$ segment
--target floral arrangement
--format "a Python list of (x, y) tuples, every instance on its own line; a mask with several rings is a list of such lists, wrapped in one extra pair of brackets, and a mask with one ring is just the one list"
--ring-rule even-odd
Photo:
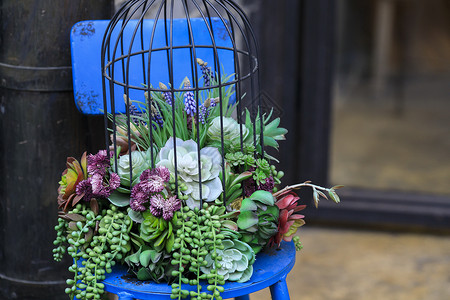
[[(281, 241), (293, 241), (299, 251), (302, 247), (296, 234), (299, 227), (305, 224), (303, 215), (298, 213), (307, 206), (299, 204), (299, 198), (293, 190), (303, 187), (311, 187), (316, 205), (321, 197), (340, 202), (335, 190), (340, 187), (324, 188), (307, 182), (279, 189), (283, 175), (272, 163), (276, 159), (266, 153), (260, 145), (262, 136), (265, 147), (278, 148), (278, 141), (285, 139), (286, 129), (279, 127), (280, 120), (260, 111), (254, 116), (246, 109), (238, 119), (234, 118), (236, 105), (232, 105), (233, 87), (207, 89), (195, 95), (192, 90), (187, 77), (182, 84), (187, 91), (174, 93), (162, 82), (159, 86), (162, 91), (143, 94), (144, 101), (132, 100), (125, 96), (128, 115), (110, 116), (116, 127), (111, 136), (111, 149), (101, 150), (96, 154), (83, 154), (80, 160), (69, 157), (59, 185), (58, 194), (59, 214), (53, 259), (60, 261), (66, 251), (75, 261), (69, 268), (74, 277), (67, 280), (66, 293), (73, 299), (99, 299), (104, 291), (102, 281), (116, 263), (127, 265), (130, 273), (139, 279), (172, 284), (172, 299), (191, 297), (198, 299), (220, 299), (225, 281), (245, 282), (251, 278), (256, 255), (266, 247), (280, 246)], [(217, 74), (213, 73), (206, 63), (199, 59), (198, 63), (202, 72), (204, 87), (217, 85)], [(183, 283), (197, 286), (196, 291), (183, 290)], [(201, 292), (203, 283), (207, 284), (208, 293)], [(230, 77), (223, 76), (222, 82), (226, 82)]]

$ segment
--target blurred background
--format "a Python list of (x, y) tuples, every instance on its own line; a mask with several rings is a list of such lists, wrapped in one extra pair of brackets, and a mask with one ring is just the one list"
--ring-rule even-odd
[[(307, 225), (298, 232), (305, 249), (297, 254), (297, 263), (287, 280), (292, 299), (450, 299), (450, 77), (450, 2), (446, 0), (239, 0), (252, 21), (259, 44), (261, 88), (264, 99), (278, 108), (283, 127), (288, 128), (287, 140), (281, 143), (279, 157), (284, 158), (279, 168), (285, 171), (284, 183), (289, 184), (310, 180), (322, 185), (344, 184), (339, 205), (322, 201), (317, 209), (312, 207), (310, 190), (300, 191), (303, 202), (310, 206), (305, 213)], [(67, 156), (79, 157), (84, 151), (94, 152), (103, 146), (103, 119), (83, 116), (75, 109), (71, 84), (69, 32), (72, 25), (81, 20), (110, 18), (123, 1), (52, 0), (2, 0), (0, 7), (0, 299), (67, 299), (63, 293), (67, 263), (52, 263), (53, 227), (56, 223), (56, 189)], [(255, 297), (262, 300), (270, 299), (268, 291), (261, 291)]]

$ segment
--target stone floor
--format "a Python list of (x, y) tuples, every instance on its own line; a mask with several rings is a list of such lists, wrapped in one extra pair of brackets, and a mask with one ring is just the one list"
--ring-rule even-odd
[[(300, 234), (304, 249), (297, 253), (297, 261), (293, 270), (288, 277), (288, 286), (292, 300), (379, 300), (437, 300), (450, 299), (450, 238), (446, 236), (439, 236), (419, 234), (366, 231), (342, 229), (315, 228), (310, 226), (302, 228)], [(267, 289), (251, 295), (251, 300), (270, 300), (270, 293)]]

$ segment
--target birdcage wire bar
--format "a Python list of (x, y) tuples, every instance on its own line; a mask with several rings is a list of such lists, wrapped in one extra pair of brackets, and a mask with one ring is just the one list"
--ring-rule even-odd
[[(240, 130), (240, 146), (243, 150), (243, 124), (242, 115), (245, 108), (249, 107), (250, 115), (253, 125), (253, 142), (257, 147), (256, 120), (258, 113), (262, 115), (259, 93), (259, 68), (257, 56), (258, 48), (254, 32), (247, 17), (240, 7), (232, 0), (130, 0), (121, 7), (108, 25), (102, 44), (102, 79), (106, 147), (109, 148), (109, 131), (111, 131), (115, 167), (117, 172), (117, 132), (116, 128), (117, 116), (117, 87), (125, 96), (125, 114), (127, 129), (130, 178), (130, 186), (133, 178), (132, 158), (131, 154), (132, 142), (130, 104), (130, 92), (138, 91), (147, 93), (148, 108), (155, 104), (151, 94), (167, 92), (175, 99), (175, 93), (194, 92), (196, 107), (196, 117), (193, 121), (199, 126), (200, 95), (208, 90), (218, 89), (220, 115), (222, 170), (223, 199), (226, 203), (225, 175), (224, 130), (223, 118), (224, 114), (223, 100), (223, 88), (232, 87), (235, 91), (237, 119)], [(201, 51), (211, 51), (214, 76), (218, 79), (209, 86), (201, 86), (199, 79), (199, 68), (196, 63)], [(188, 51), (189, 69), (192, 86), (177, 88), (175, 74), (180, 71), (174, 65), (174, 57), (182, 51)], [(168, 88), (151, 85), (153, 78), (153, 63), (165, 53), (167, 62)], [(174, 43), (174, 21), (178, 15), (185, 21), (188, 42), (178, 45)], [(231, 52), (235, 72), (228, 82), (222, 82), (222, 59), (227, 52)], [(211, 42), (207, 44), (196, 42), (193, 23), (197, 20), (202, 21), (205, 31)], [(140, 85), (131, 79), (130, 67), (140, 55)], [(215, 21), (226, 30), (219, 33), (225, 35), (231, 45), (225, 46), (216, 44), (217, 33)], [(202, 199), (201, 172), (201, 148), (197, 146), (200, 200)], [(264, 153), (263, 123), (261, 120), (259, 141), (261, 153)], [(174, 142), (174, 162), (177, 167), (176, 126), (172, 126)], [(148, 127), (150, 140), (153, 141), (152, 113), (148, 113)], [(160, 34), (157, 30), (163, 31), (163, 45), (155, 46), (155, 37)], [(150, 153), (151, 167), (155, 167), (155, 158), (152, 149)], [(175, 179), (176, 193), (178, 193), (178, 172), (175, 166)], [(175, 123), (175, 105), (172, 105), (172, 118)], [(108, 112), (110, 112), (112, 125), (109, 130)], [(197, 144), (200, 145), (199, 129), (197, 131)], [(124, 35), (131, 31), (131, 35), (125, 39)], [(150, 20), (150, 27), (146, 24)]]

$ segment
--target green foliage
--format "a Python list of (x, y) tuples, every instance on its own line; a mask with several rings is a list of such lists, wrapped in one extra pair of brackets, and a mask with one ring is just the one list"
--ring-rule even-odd
[(166, 282), (170, 283), (173, 279), (173, 275), (172, 277), (171, 274), (174, 269), (170, 262), (171, 255), (165, 251), (158, 251), (148, 245), (141, 245), (137, 252), (126, 257), (124, 261), (129, 267), (129, 271), (135, 275), (138, 280), (151, 280), (158, 283), (161, 282)]
[[(225, 248), (222, 244), (224, 237), (220, 232), (222, 225), (222, 218), (226, 210), (224, 206), (220, 205), (221, 201), (216, 201), (216, 205), (209, 205), (205, 203), (202, 209), (189, 210), (187, 206), (178, 212), (178, 225), (177, 237), (175, 240), (172, 264), (178, 266), (178, 270), (172, 272), (172, 276), (177, 276), (178, 280), (172, 284), (172, 299), (183, 299), (189, 296), (193, 299), (211, 299), (222, 300), (220, 293), (225, 290), (222, 286), (225, 282), (223, 275), (218, 274), (216, 270), (211, 270), (210, 274), (203, 274), (199, 268), (207, 264), (205, 257), (209, 255), (215, 265), (220, 266), (220, 262), (223, 258), (217, 253)], [(189, 291), (181, 289), (183, 284), (197, 285), (197, 291)], [(208, 283), (207, 290), (211, 293), (201, 292), (200, 280), (206, 280)], [(195, 279), (189, 279), (186, 275), (187, 270), (195, 275)]]
[(62, 218), (58, 218), (58, 225), (55, 226), (55, 231), (57, 232), (57, 236), (54, 242), (52, 243), (56, 246), (53, 250), (53, 256), (55, 261), (61, 261), (63, 256), (66, 252), (66, 245), (67, 241), (66, 232), (68, 226), (68, 222)]
[[(91, 210), (82, 205), (78, 205), (71, 213), (83, 216), (85, 220), (76, 222), (77, 230), (72, 229), (68, 239), (69, 246), (66, 251), (72, 256), (74, 263), (69, 267), (69, 271), (74, 274), (74, 278), (66, 281), (69, 286), (65, 291), (71, 298), (84, 299), (99, 299), (104, 291), (104, 286), (101, 282), (105, 277), (105, 273), (110, 273), (114, 264), (122, 259), (124, 255), (130, 251), (131, 247), (130, 242), (130, 238), (128, 234), (132, 224), (127, 215), (118, 211), (118, 208), (112, 205), (109, 210), (103, 210), (101, 214), (97, 215)], [(93, 236), (90, 242), (86, 241), (85, 234), (98, 226), (98, 234)]]
[[(242, 195), (242, 182), (252, 176), (251, 172), (247, 171), (240, 173), (233, 173), (229, 164), (226, 164), (225, 171), (226, 175), (225, 178), (225, 186), (226, 194), (222, 193), (221, 194), (219, 199), (223, 202), (224, 195), (226, 198), (226, 203), (227, 205), (231, 203), (236, 199)], [(223, 183), (223, 177), (221, 172), (220, 178)]]
[(142, 213), (144, 220), (140, 225), (140, 236), (144, 241), (152, 244), (156, 250), (160, 252), (161, 251), (166, 250), (169, 254), (172, 250), (174, 244), (175, 236), (174, 224), (178, 223), (177, 222), (177, 215), (175, 214), (173, 218), (167, 221), (162, 218), (155, 217), (148, 211)]
[(242, 203), (239, 216), (237, 222), (239, 228), (242, 235), (242, 240), (250, 245), (256, 253), (260, 252), (262, 248), (266, 245), (270, 238), (278, 232), (278, 222), (279, 210), (275, 203), (275, 199), (270, 192), (260, 190), (253, 193), (250, 197), (243, 200)]

